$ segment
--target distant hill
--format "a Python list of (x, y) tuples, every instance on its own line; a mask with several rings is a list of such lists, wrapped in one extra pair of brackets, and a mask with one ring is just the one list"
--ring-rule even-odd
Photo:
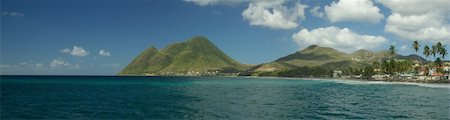
[[(346, 61), (351, 62), (351, 56), (343, 52), (338, 51), (332, 48), (326, 47), (321, 47), (317, 45), (311, 45), (303, 50), (293, 53), (284, 57), (282, 57), (272, 62), (263, 65), (258, 68), (255, 69), (255, 71), (270, 71), (288, 69), (299, 67), (307, 66), (312, 67), (326, 65), (326, 64), (330, 65), (333, 63), (337, 64)], [(266, 68), (272, 68), (270, 69), (264, 69)]]
[[(379, 61), (390, 58), (392, 56), (387, 52), (389, 51), (383, 50), (384, 51), (374, 52), (368, 50), (362, 49), (360, 50), (358, 50), (350, 54), (352, 56), (352, 60), (359, 61), (357, 62), (371, 63), (374, 61)], [(419, 56), (414, 54), (411, 54), (407, 56), (399, 55), (401, 54), (397, 54), (392, 57), (394, 59), (402, 60), (419, 61), (419, 59), (424, 62), (428, 61), (422, 57)]]
[(159, 51), (155, 48), (151, 47), (145, 50), (140, 54), (127, 66), (118, 74), (120, 75), (200, 75), (220, 73), (232, 73), (246, 70), (249, 66), (240, 63), (231, 58), (219, 49), (211, 42), (206, 38), (201, 36), (197, 36), (190, 39), (185, 42), (177, 43), (170, 45)]
[(420, 60), (423, 62), (429, 62), (427, 60), (422, 57), (419, 56), (414, 54), (411, 54), (407, 56), (399, 55), (395, 55), (394, 58), (397, 59), (409, 60), (414, 61), (418, 61), (420, 57)]
[[(373, 51), (362, 49), (354, 52), (350, 54), (344, 53), (332, 48), (327, 47), (323, 47), (316, 45), (312, 45), (302, 50), (280, 58), (272, 62), (261, 64), (250, 69), (255, 72), (274, 71), (278, 70), (293, 69), (299, 67), (307, 66), (312, 67), (320, 67), (332, 69), (336, 69), (352, 67), (359, 67), (371, 64), (375, 61), (379, 61), (390, 58), (389, 52), (385, 51), (373, 52)], [(398, 54), (393, 57), (395, 59), (399, 59), (417, 61), (419, 57), (416, 55), (403, 56)], [(419, 58), (423, 61), (427, 61), (421, 57)]]
[[(351, 67), (361, 67), (371, 64), (375, 61), (381, 61), (385, 59), (390, 59), (391, 57), (387, 51), (383, 51), (375, 52), (368, 50), (361, 49), (349, 54), (337, 50), (329, 47), (323, 47), (316, 45), (312, 45), (302, 50), (280, 58), (274, 61), (253, 66), (242, 64), (232, 59), (219, 49), (211, 42), (207, 38), (200, 36), (196, 36), (184, 42), (176, 43), (168, 46), (161, 50), (151, 47), (145, 50), (141, 53), (127, 66), (118, 75), (211, 75), (233, 73), (240, 73), (246, 75), (254, 75), (254, 73), (260, 73), (264, 72), (288, 70), (307, 66), (308, 67), (318, 67), (332, 70), (339, 69), (343, 69)], [(420, 58), (423, 62), (427, 61), (423, 58), (413, 54), (406, 56), (396, 54), (391, 58), (416, 61)]]

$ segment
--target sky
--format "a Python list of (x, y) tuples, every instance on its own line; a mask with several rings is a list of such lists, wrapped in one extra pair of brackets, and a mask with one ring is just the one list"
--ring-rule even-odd
[(316, 44), (320, 46), (331, 47), (344, 52), (350, 53), (359, 49), (366, 49), (375, 51), (386, 50), (391, 45), (395, 45), (399, 53), (405, 55), (415, 53), (411, 46), (413, 40), (417, 40), (423, 45), (431, 45), (441, 41), (449, 50), (450, 42), (450, 0), (444, 0), (132, 0), (1, 0), (1, 35), (0, 74), (55, 75), (115, 75), (142, 51), (151, 46), (161, 49), (170, 44), (184, 41), (196, 35), (205, 36), (228, 55), (238, 61), (247, 64), (257, 64), (269, 62), (303, 49), (310, 45)]

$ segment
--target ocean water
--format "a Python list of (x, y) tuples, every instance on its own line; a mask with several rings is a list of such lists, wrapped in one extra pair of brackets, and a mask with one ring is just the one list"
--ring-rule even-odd
[(239, 119), (397, 119), (450, 119), (450, 85), (416, 84), (327, 80), (288, 79), (276, 78), (244, 78), (222, 77), (94, 77), (72, 76), (61, 77), (51, 76), (2, 76), (0, 81), (1, 101), (1, 119), (98, 119)]

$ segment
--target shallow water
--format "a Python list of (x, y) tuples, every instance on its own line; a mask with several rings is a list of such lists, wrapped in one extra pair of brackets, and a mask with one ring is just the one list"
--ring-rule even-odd
[(33, 119), (82, 119), (86, 118), (101, 119), (114, 119), (118, 118), (139, 119), (151, 118), (156, 119), (257, 119), (328, 119), (332, 118), (341, 119), (391, 119), (395, 118), (412, 119), (450, 119), (450, 89), (449, 85), (419, 84), (377, 83), (354, 81), (324, 80), (308, 80), (269, 78), (197, 77), (94, 77), (70, 76), (62, 77), (40, 76), (2, 76), (0, 85), (1, 95), (1, 119), (14, 119), (18, 118)]

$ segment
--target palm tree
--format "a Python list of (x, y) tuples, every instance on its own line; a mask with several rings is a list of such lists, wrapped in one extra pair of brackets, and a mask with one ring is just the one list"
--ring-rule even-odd
[[(423, 54), (427, 57), (428, 61), (430, 61), (429, 56), (431, 55), (431, 51), (428, 45), (425, 45), (424, 48)], [(430, 68), (426, 67), (427, 72), (426, 73), (428, 77), (428, 69)]]
[(437, 49), (439, 49), (443, 48), (443, 44), (442, 46), (441, 42), (437, 42), (436, 45)]
[[(419, 44), (417, 40), (415, 41), (414, 41), (412, 45), (414, 49), (416, 52), (417, 53), (421, 45)], [(422, 63), (419, 55), (418, 57), (420, 64), (420, 68), (422, 68)]]
[(435, 58), (437, 59), (434, 61), (435, 66), (441, 67), (443, 65), (443, 61), (439, 58)]
[(420, 45), (417, 40), (415, 41), (414, 41), (412, 45), (414, 49), (416, 52), (417, 53), (420, 47)]
[(445, 47), (443, 47), (439, 50), (440, 52), (439, 53), (441, 54), (442, 58), (443, 60), (447, 54), (448, 56), (448, 53)]
[[(442, 68), (443, 62), (441, 59), (442, 58), (437, 57), (439, 58), (436, 58), (435, 62), (434, 60), (434, 65), (436, 69), (435, 68), (436, 72), (435, 70), (436, 73), (442, 72), (441, 73), (443, 72)], [(441, 79), (441, 77), (438, 78)]]
[(391, 45), (388, 51), (392, 58), (396, 53), (397, 51), (394, 45)]
[(432, 45), (431, 53), (433, 56), (434, 57), (435, 57), (436, 53), (440, 52), (438, 51), (438, 47), (436, 45)]
[(425, 45), (423, 53), (428, 59), (431, 53), (431, 51), (428, 45)]

